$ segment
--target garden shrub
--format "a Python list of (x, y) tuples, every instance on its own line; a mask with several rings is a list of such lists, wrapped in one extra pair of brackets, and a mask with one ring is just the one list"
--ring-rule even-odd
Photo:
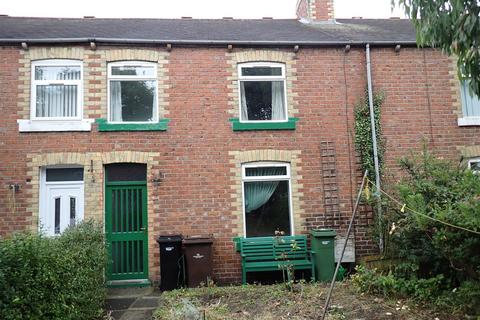
[(419, 303), (426, 303), (438, 308), (448, 309), (455, 313), (460, 312), (464, 312), (477, 315), (480, 314), (480, 282), (476, 281), (465, 281), (459, 287), (451, 288), (445, 280), (442, 274), (426, 279), (406, 279), (396, 275), (392, 271), (387, 274), (383, 274), (375, 269), (369, 269), (360, 265), (356, 267), (356, 272), (351, 278), (354, 285), (362, 292), (394, 298), (400, 297), (413, 300)]
[(86, 222), (68, 229), (61, 235), (57, 237), (48, 237), (38, 234), (17, 234), (7, 239), (0, 240), (0, 319), (96, 319), (101, 318), (106, 290), (104, 284), (104, 270), (106, 262), (106, 254), (103, 230), (92, 222)]
[[(452, 287), (459, 286), (463, 281), (470, 280), (480, 281), (480, 235), (451, 227), (410, 212), (398, 210), (391, 210), (387, 216), (388, 222), (391, 226), (395, 222), (395, 229), (390, 237), (390, 253), (405, 262), (399, 267), (396, 273), (406, 278), (410, 277), (429, 278), (442, 274)], [(406, 178), (397, 186), (400, 199), (408, 207), (427, 216), (458, 226), (471, 230), (480, 231), (480, 177), (467, 168), (436, 157), (424, 150), (424, 153), (414, 157), (402, 159), (401, 166), (407, 174)], [(406, 270), (401, 275), (401, 270)]]
[(480, 314), (480, 300), (480, 235), (440, 223), (438, 220), (463, 228), (480, 232), (480, 175), (475, 174), (463, 164), (457, 164), (435, 157), (424, 149), (424, 152), (401, 160), (400, 164), (405, 174), (400, 182), (393, 186), (387, 186), (401, 203), (399, 204), (384, 196), (384, 224), (389, 230), (387, 240), (386, 257), (399, 262), (386, 274), (360, 267), (353, 281), (361, 291), (387, 295), (398, 295), (431, 302), (438, 306), (447, 306), (457, 310)]

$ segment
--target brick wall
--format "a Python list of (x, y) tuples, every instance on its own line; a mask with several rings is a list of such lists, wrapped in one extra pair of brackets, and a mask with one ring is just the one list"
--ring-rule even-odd
[[(103, 165), (112, 162), (142, 162), (148, 164), (149, 178), (165, 175), (160, 183), (149, 183), (149, 209), (150, 277), (158, 281), (158, 252), (154, 236), (163, 233), (181, 233), (185, 235), (214, 234), (214, 277), (221, 282), (239, 281), (239, 261), (231, 240), (242, 228), (238, 189), (241, 184), (239, 166), (246, 159), (291, 161), (292, 165), (293, 204), (295, 230), (305, 232), (312, 227), (334, 227), (341, 235), (345, 233), (361, 174), (353, 143), (353, 107), (363, 97), (366, 84), (364, 50), (354, 48), (346, 55), (342, 49), (328, 48), (305, 48), (294, 54), (289, 50), (268, 50), (234, 49), (231, 54), (222, 48), (174, 48), (171, 52), (158, 48), (142, 48), (142, 54), (149, 51), (150, 60), (158, 62), (164, 114), (171, 120), (167, 132), (98, 132), (95, 125), (91, 132), (19, 133), (16, 120), (25, 117), (25, 105), (21, 102), (29, 99), (28, 68), (25, 63), (26, 52), (14, 47), (0, 48), (0, 107), (2, 114), (0, 133), (0, 235), (6, 235), (15, 231), (36, 228), (38, 212), (38, 168), (53, 161), (83, 164), (87, 170), (92, 159), (96, 177), (94, 185), (86, 185), (85, 193), (94, 192), (86, 202), (86, 215), (103, 219)], [(373, 89), (383, 91), (386, 98), (382, 112), (383, 128), (387, 143), (387, 174), (394, 179), (398, 176), (396, 160), (410, 150), (421, 148), (423, 137), (444, 158), (459, 159), (460, 155), (479, 156), (479, 129), (474, 127), (458, 127), (456, 121), (459, 112), (458, 89), (451, 60), (436, 51), (405, 48), (396, 54), (392, 48), (372, 48)], [(229, 120), (239, 110), (235, 105), (238, 98), (233, 63), (251, 59), (272, 60), (287, 62), (289, 114), (300, 118), (295, 131), (279, 131), (233, 132)], [(96, 52), (86, 47), (79, 48), (84, 58), (85, 74), (85, 117), (103, 117), (106, 113), (105, 69), (108, 57), (127, 48), (112, 48), (100, 46)], [(376, 252), (376, 245), (368, 237), (368, 229), (372, 222), (371, 211), (362, 210), (355, 226), (356, 254), (360, 255)], [(7, 186), (12, 183), (20, 183), (20, 191), (13, 196)], [(130, 48), (132, 52), (121, 59), (138, 59), (138, 49)]]

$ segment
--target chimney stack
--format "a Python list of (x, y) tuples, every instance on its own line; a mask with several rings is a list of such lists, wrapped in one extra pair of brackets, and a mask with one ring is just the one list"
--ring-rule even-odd
[(297, 0), (296, 14), (298, 19), (304, 22), (334, 22), (334, 0)]

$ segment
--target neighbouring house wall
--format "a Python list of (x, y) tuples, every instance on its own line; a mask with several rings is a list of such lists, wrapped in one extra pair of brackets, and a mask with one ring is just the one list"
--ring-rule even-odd
[[(38, 221), (38, 191), (39, 167), (51, 164), (79, 164), (85, 167), (85, 216), (103, 221), (103, 164), (118, 162), (147, 163), (149, 222), (149, 276), (156, 281), (159, 276), (159, 255), (155, 237), (160, 234), (214, 235), (214, 278), (221, 282), (234, 282), (240, 279), (240, 260), (233, 247), (232, 237), (242, 234), (241, 191), (241, 163), (263, 160), (290, 162), (292, 171), (292, 180), (294, 225), (297, 233), (307, 233), (311, 227), (332, 227), (341, 235), (345, 233), (361, 174), (353, 142), (354, 106), (364, 95), (366, 84), (365, 52), (363, 48), (354, 48), (347, 54), (340, 48), (303, 48), (295, 55), (291, 49), (250, 49), (234, 48), (232, 53), (223, 48), (175, 47), (169, 53), (163, 48), (122, 48), (99, 45), (96, 51), (84, 47), (47, 49), (33, 47), (27, 52), (15, 47), (0, 48), (0, 108), (2, 115), (0, 130), (0, 235), (6, 235), (16, 231), (36, 229)], [(420, 150), (424, 138), (439, 156), (458, 161), (461, 155), (477, 156), (480, 129), (476, 127), (458, 127), (459, 97), (453, 62), (438, 51), (403, 48), (398, 54), (391, 48), (372, 48), (373, 90), (385, 93), (385, 102), (382, 108), (382, 124), (387, 146), (386, 159), (386, 174), (394, 179), (398, 176), (397, 159), (413, 149)], [(131, 132), (100, 132), (95, 124), (90, 132), (63, 132), (19, 133), (16, 119), (28, 119), (30, 107), (30, 60), (35, 57), (82, 59), (84, 64), (84, 118), (106, 118), (106, 65), (107, 61), (130, 60), (158, 62), (160, 116), (171, 119), (167, 131)], [(238, 116), (238, 93), (236, 63), (250, 61), (286, 62), (288, 115), (299, 119), (295, 130), (232, 131), (231, 117)], [(372, 222), (372, 213), (365, 209), (359, 215), (355, 228), (356, 255), (376, 253), (376, 245), (367, 234)], [(7, 187), (17, 182), (21, 189), (14, 195)]]

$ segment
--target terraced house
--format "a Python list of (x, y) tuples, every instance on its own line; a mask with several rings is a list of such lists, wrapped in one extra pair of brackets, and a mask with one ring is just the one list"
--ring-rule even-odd
[[(313, 227), (335, 228), (341, 240), (345, 232), (361, 173), (353, 141), (354, 107), (364, 95), (367, 82), (366, 51), (370, 53), (373, 90), (385, 94), (381, 118), (386, 146), (386, 172), (395, 178), (398, 172), (397, 159), (413, 149), (420, 149), (424, 140), (442, 157), (480, 166), (480, 102), (457, 80), (455, 62), (437, 50), (417, 48), (411, 21), (400, 19), (334, 19), (332, 0), (300, 0), (297, 7), (298, 19), (219, 20), (175, 19), (75, 19), (0, 17), (0, 105), (2, 117), (0, 127), (0, 235), (22, 230), (41, 231), (49, 235), (57, 234), (76, 221), (91, 218), (104, 222), (112, 250), (112, 264), (123, 264), (117, 258), (123, 251), (131, 269), (118, 268), (112, 279), (136, 279), (142, 283), (159, 280), (159, 257), (156, 237), (160, 234), (213, 235), (213, 267), (215, 280), (224, 283), (240, 281), (240, 260), (232, 241), (235, 236), (271, 236), (277, 228), (288, 234), (306, 234)], [(356, 222), (352, 247), (356, 257), (377, 252), (377, 245), (368, 235), (373, 213), (364, 209)]]

